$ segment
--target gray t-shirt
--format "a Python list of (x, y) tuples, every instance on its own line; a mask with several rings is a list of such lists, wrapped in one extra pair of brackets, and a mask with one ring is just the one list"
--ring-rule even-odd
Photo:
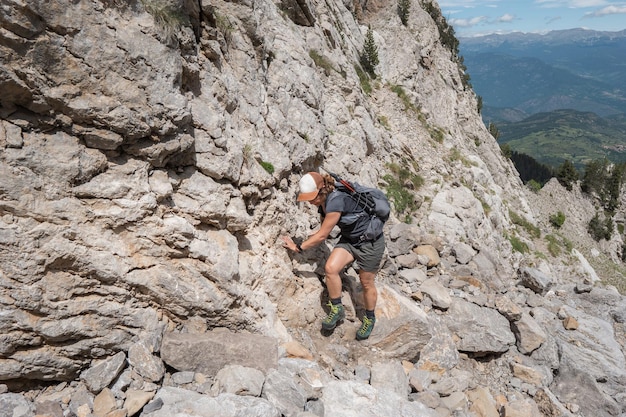
[[(338, 225), (341, 231), (341, 235), (353, 243), (359, 242), (360, 238), (366, 230), (370, 222), (370, 216), (347, 193), (335, 190), (327, 196), (325, 207), (325, 213), (340, 212), (341, 216), (339, 220)], [(324, 211), (320, 210), (320, 212), (324, 217)]]

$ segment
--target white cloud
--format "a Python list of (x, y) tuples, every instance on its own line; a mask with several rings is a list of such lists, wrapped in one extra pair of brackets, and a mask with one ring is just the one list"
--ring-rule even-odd
[(543, 8), (556, 8), (560, 7), (575, 8), (580, 8), (599, 7), (608, 4), (607, 0), (534, 0), (534, 3), (538, 5)]
[(513, 15), (507, 13), (498, 18), (496, 21), (502, 23), (507, 23), (511, 22), (517, 18)]
[(450, 22), (454, 27), (459, 27), (466, 28), (475, 26), (489, 19), (485, 16), (479, 16), (469, 19), (451, 19)]
[(611, 5), (595, 11), (593, 12), (586, 13), (584, 17), (599, 17), (608, 15), (621, 14), (626, 14), (626, 5), (622, 6)]
[(466, 9), (478, 7), (488, 7), (492, 8), (497, 7), (501, 0), (491, 0), (490, 2), (486, 2), (481, 0), (441, 0), (438, 2), (441, 8), (464, 8)]
[(576, 8), (597, 7), (602, 6), (607, 4), (607, 1), (603, 0), (572, 0), (568, 2), (568, 6), (572, 8)]

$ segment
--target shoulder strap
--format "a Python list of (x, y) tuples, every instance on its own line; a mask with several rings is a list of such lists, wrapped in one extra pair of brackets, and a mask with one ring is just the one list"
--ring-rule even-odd
[[(328, 172), (336, 182), (336, 189), (343, 192), (347, 193), (367, 214), (371, 215), (376, 214), (376, 203), (374, 198), (368, 190), (364, 190), (362, 186), (350, 182), (341, 178), (336, 174)], [(360, 187), (359, 191), (356, 190)]]

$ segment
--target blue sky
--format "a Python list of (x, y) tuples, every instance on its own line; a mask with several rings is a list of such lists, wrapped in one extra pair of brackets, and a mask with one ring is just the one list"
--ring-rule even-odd
[(454, 29), (457, 37), (463, 37), (494, 33), (507, 33), (512, 31), (543, 33), (553, 30), (558, 30), (576, 28), (585, 28), (603, 31), (618, 31), (626, 29), (626, 0), (619, 1), (601, 0), (438, 0), (443, 14)]

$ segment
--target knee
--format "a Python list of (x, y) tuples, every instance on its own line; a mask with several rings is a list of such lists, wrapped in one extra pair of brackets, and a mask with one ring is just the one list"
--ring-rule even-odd
[(375, 284), (373, 280), (361, 280), (361, 284), (364, 290), (367, 291), (372, 290), (376, 290), (376, 288)]
[(332, 264), (326, 263), (324, 270), (326, 275), (332, 275), (330, 276), (338, 275), (340, 271), (338, 268), (337, 268)]
[(368, 276), (361, 276), (360, 279), (361, 284), (364, 290), (376, 290), (375, 281), (375, 274), (371, 276), (368, 273)]

